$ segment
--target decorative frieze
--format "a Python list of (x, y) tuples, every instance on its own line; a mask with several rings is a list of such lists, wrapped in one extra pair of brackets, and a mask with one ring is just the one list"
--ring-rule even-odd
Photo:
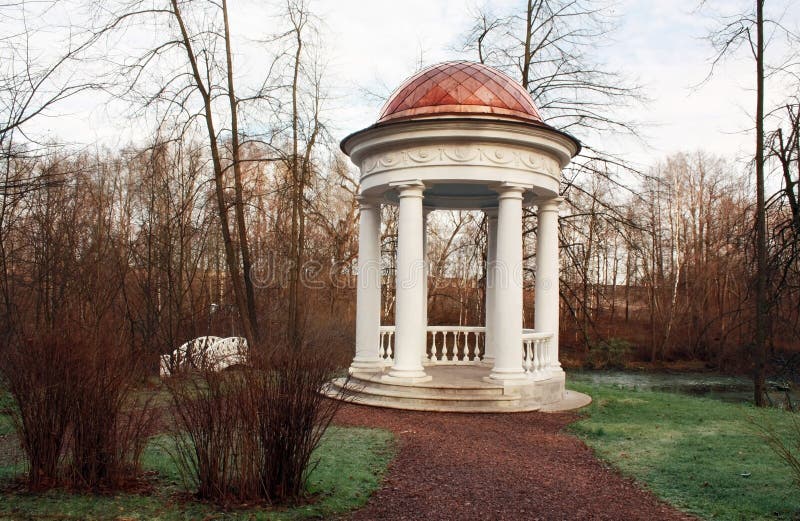
[(559, 179), (560, 169), (556, 160), (540, 153), (506, 147), (487, 145), (438, 145), (411, 148), (374, 154), (366, 156), (361, 163), (362, 176), (368, 175), (384, 171), (417, 166), (457, 165), (490, 166), (525, 170)]

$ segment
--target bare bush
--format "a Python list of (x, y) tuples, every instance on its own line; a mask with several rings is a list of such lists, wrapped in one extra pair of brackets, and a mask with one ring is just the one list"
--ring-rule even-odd
[(236, 433), (242, 431), (239, 408), (245, 405), (239, 402), (244, 384), (241, 372), (232, 371), (219, 373), (205, 368), (196, 374), (182, 372), (166, 381), (172, 398), (174, 418), (178, 431), (173, 434), (175, 448), (172, 455), (184, 479), (187, 488), (196, 488), (198, 497), (202, 499), (213, 499), (223, 502), (240, 494), (241, 472), (237, 472), (237, 459), (240, 454), (241, 442), (236, 439)]
[(306, 480), (314, 465), (311, 460), (313, 452), (342, 402), (325, 398), (322, 392), (334, 375), (335, 368), (325, 350), (307, 344), (295, 350), (282, 350), (274, 355), (267, 366), (255, 371), (260, 385), (252, 386), (251, 390), (256, 389), (259, 394), (250, 394), (253, 404), (259, 407), (258, 414), (259, 441), (263, 452), (260, 456), (259, 464), (262, 483), (268, 499), (278, 502), (292, 501), (302, 496), (305, 490)]
[(786, 413), (791, 415), (791, 425), (790, 430), (786, 436), (782, 436), (774, 424), (753, 418), (749, 418), (750, 423), (755, 427), (761, 437), (773, 451), (777, 456), (781, 458), (788, 467), (796, 486), (800, 489), (800, 422), (796, 414)]
[(105, 488), (119, 488), (139, 474), (141, 456), (148, 440), (155, 417), (151, 404), (152, 398), (139, 398), (137, 391), (145, 373), (143, 365), (129, 352), (116, 343), (105, 344), (92, 338), (76, 345), (78, 362), (75, 372), (76, 378), (75, 387), (72, 392), (73, 406), (70, 433), (71, 448), (68, 472), (72, 485), (94, 490)]
[(0, 375), (14, 402), (10, 410), (13, 423), (28, 464), (27, 484), (30, 490), (40, 490), (52, 486), (58, 482), (60, 469), (74, 397), (74, 384), (75, 357), (71, 349), (72, 343), (62, 335), (47, 334), (19, 341), (11, 342), (5, 347), (0, 365)]
[(220, 372), (206, 370), (169, 379), (167, 385), (172, 395), (176, 425), (174, 459), (182, 471), (187, 485), (196, 489), (198, 497), (223, 503), (253, 501), (263, 501), (275, 504), (293, 503), (303, 497), (309, 472), (313, 469), (312, 456), (340, 403), (326, 398), (322, 393), (337, 369), (326, 352), (304, 345), (298, 349), (289, 349), (284, 342), (265, 352), (252, 349), (248, 367)]
[(95, 337), (80, 334), (47, 332), (19, 341), (12, 341), (4, 350), (0, 373), (15, 403), (11, 410), (14, 425), (29, 466), (27, 479), (28, 489), (39, 490), (61, 484), (94, 490), (118, 488), (137, 476), (142, 453), (147, 442), (155, 416), (149, 400), (139, 398), (136, 392), (143, 370), (133, 354), (114, 343), (104, 344)]

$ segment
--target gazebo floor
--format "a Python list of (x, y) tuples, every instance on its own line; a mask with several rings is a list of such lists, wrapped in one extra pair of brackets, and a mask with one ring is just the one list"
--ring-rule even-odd
[(430, 381), (409, 383), (383, 380), (384, 373), (353, 373), (349, 379), (341, 378), (333, 381), (327, 391), (328, 396), (357, 404), (399, 409), (447, 412), (486, 413), (538, 411), (557, 412), (576, 409), (589, 404), (592, 400), (588, 395), (564, 389), (564, 374), (542, 380), (523, 380), (517, 385), (504, 385), (488, 382), (483, 379), (489, 376), (490, 370), (489, 366), (473, 365), (434, 365), (426, 367), (426, 373), (432, 377)]

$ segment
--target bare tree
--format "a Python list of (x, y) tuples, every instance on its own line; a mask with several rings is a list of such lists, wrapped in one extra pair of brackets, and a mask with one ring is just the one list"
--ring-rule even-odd
[[(605, 0), (526, 0), (520, 7), (506, 13), (495, 14), (487, 7), (478, 11), (473, 25), (463, 37), (462, 50), (475, 52), (481, 62), (498, 68), (517, 78), (530, 94), (548, 124), (575, 134), (585, 142), (581, 154), (565, 172), (562, 193), (567, 199), (571, 213), (601, 215), (604, 221), (614, 220), (618, 228), (624, 230), (632, 223), (619, 211), (620, 206), (612, 193), (632, 193), (629, 179), (639, 174), (622, 159), (591, 143), (603, 133), (613, 132), (636, 136), (637, 124), (624, 118), (617, 109), (643, 99), (640, 88), (619, 72), (606, 67), (594, 52), (600, 42), (614, 31), (614, 22)], [(579, 281), (580, 288), (569, 287), (573, 280), (565, 278), (561, 301), (570, 307), (569, 315), (580, 321), (585, 340), (588, 345), (589, 302), (567, 304), (571, 297), (589, 298), (590, 281)], [(583, 235), (583, 230), (575, 228), (574, 232), (584, 236), (571, 238), (570, 242), (585, 246), (578, 256), (586, 256), (583, 269), (576, 272), (586, 276), (589, 258), (598, 253), (590, 249), (593, 238)], [(584, 181), (602, 176), (619, 189), (606, 191), (607, 197), (592, 197), (593, 191)], [(535, 231), (535, 225), (525, 225), (526, 232)], [(533, 213), (526, 213), (526, 220), (535, 219)], [(629, 180), (623, 183), (619, 181), (620, 175)]]
[(790, 216), (788, 223), (796, 239), (800, 242), (800, 101), (796, 97), (794, 102), (785, 104), (778, 112), (786, 116), (783, 120), (785, 126), (780, 126), (768, 136), (768, 156), (777, 163), (783, 185), (781, 189), (772, 199), (784, 199), (789, 207)]
[[(136, 0), (122, 3), (113, 13), (106, 27), (123, 30), (148, 21), (156, 23), (161, 29), (158, 40), (152, 42), (152, 47), (137, 57), (123, 56), (118, 59), (124, 89), (119, 95), (155, 112), (164, 129), (172, 128), (176, 139), (192, 139), (200, 133), (205, 135), (212, 173), (215, 199), (224, 255), (235, 304), (245, 336), (254, 343), (260, 339), (260, 332), (253, 275), (254, 271), (247, 229), (245, 192), (242, 173), (243, 147), (248, 140), (241, 128), (241, 109), (248, 104), (259, 104), (269, 96), (271, 86), (270, 69), (266, 70), (257, 87), (242, 95), (236, 81), (232, 30), (228, 2), (164, 0), (155, 4)], [(259, 157), (248, 161), (269, 161), (275, 158)], [(99, 7), (104, 13), (110, 9), (104, 5)]]
[[(291, 174), (291, 211), (290, 266), (287, 329), (291, 346), (299, 346), (301, 342), (301, 330), (303, 323), (301, 315), (302, 272), (304, 268), (306, 241), (306, 192), (315, 169), (314, 154), (316, 144), (324, 130), (320, 117), (322, 98), (322, 66), (313, 48), (307, 51), (307, 32), (315, 32), (315, 27), (310, 24), (311, 14), (304, 0), (288, 0), (286, 8), (291, 27), (289, 32), (294, 50), (291, 62), (291, 152), (284, 155), (284, 161)], [(302, 99), (311, 100), (303, 104)]]
[[(69, 27), (65, 39), (54, 42), (50, 34), (53, 28), (42, 25), (50, 19), (49, 12), (60, 10), (65, 2), (57, 0), (46, 0), (41, 2), (15, 2), (0, 6), (3, 22), (0, 32), (0, 135), (0, 159), (8, 159), (23, 148), (15, 148), (15, 134), (22, 133), (22, 141), (35, 144), (33, 133), (26, 132), (24, 128), (37, 118), (52, 113), (53, 109), (68, 99), (80, 93), (99, 86), (91, 81), (76, 74), (75, 70), (81, 67), (86, 52), (99, 38), (98, 34)], [(3, 186), (3, 192), (20, 190), (21, 186), (14, 183), (8, 183)], [(57, 53), (51, 49), (61, 49)]]
[(3, 306), (3, 333), (13, 328), (12, 311), (15, 306), (11, 298), (9, 254), (14, 250), (10, 240), (10, 234), (25, 198), (33, 192), (64, 182), (55, 170), (48, 172), (37, 171), (26, 158), (47, 155), (54, 144), (44, 139), (31, 126), (44, 116), (50, 115), (67, 100), (98, 85), (85, 75), (78, 74), (87, 52), (98, 39), (98, 34), (70, 27), (65, 38), (55, 40), (47, 23), (65, 9), (64, 2), (56, 0), (40, 2), (13, 2), (0, 6), (0, 112), (0, 288)]
[(622, 131), (635, 134), (635, 125), (617, 116), (613, 110), (641, 98), (641, 93), (637, 85), (624, 81), (624, 74), (604, 67), (592, 52), (603, 39), (609, 37), (614, 25), (607, 3), (601, 0), (526, 0), (521, 10), (505, 14), (494, 14), (487, 8), (480, 9), (474, 16), (475, 22), (463, 37), (462, 49), (477, 52), (480, 62), (505, 70), (518, 79), (531, 94), (536, 106), (542, 110), (547, 122), (565, 131), (584, 133), (588, 131)]
[(766, 406), (765, 394), (766, 390), (765, 383), (767, 352), (769, 340), (769, 281), (770, 277), (768, 259), (766, 199), (765, 194), (765, 106), (765, 80), (767, 73), (772, 74), (786, 70), (787, 63), (783, 61), (777, 66), (769, 67), (765, 60), (765, 30), (769, 27), (779, 34), (792, 39), (793, 35), (782, 26), (779, 19), (765, 19), (764, 10), (765, 0), (756, 0), (752, 8), (743, 13), (724, 18), (720, 28), (709, 37), (716, 51), (711, 72), (713, 74), (713, 67), (744, 45), (748, 48), (755, 64), (756, 99), (755, 104), (755, 146), (754, 161), (756, 188), (755, 234), (755, 252), (756, 262), (755, 285), (756, 289), (755, 308), (755, 324), (753, 356), (754, 402), (759, 406)]

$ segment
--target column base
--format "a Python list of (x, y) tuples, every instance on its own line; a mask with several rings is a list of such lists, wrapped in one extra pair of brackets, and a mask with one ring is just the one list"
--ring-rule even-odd
[(385, 365), (384, 361), (379, 359), (365, 360), (354, 359), (351, 364), (349, 368), (350, 374), (357, 372), (383, 372)]
[(493, 369), (489, 376), (482, 379), (489, 383), (499, 383), (504, 385), (508, 384), (521, 383), (522, 381), (529, 380), (528, 374), (521, 368), (520, 369), (504, 370)]
[(433, 377), (425, 373), (425, 371), (420, 365), (420, 369), (403, 369), (393, 368), (389, 370), (389, 374), (383, 375), (380, 380), (387, 383), (410, 383), (429, 382)]
[(396, 374), (386, 374), (381, 377), (381, 382), (385, 382), (388, 384), (413, 384), (425, 382), (430, 382), (434, 378), (430, 375), (425, 374), (425, 371), (418, 371), (423, 376), (409, 376), (416, 373), (408, 372), (404, 372), (400, 377)]
[(546, 370), (541, 370), (539, 371), (534, 371), (528, 374), (530, 379), (537, 382), (547, 380), (553, 378), (553, 374)]

